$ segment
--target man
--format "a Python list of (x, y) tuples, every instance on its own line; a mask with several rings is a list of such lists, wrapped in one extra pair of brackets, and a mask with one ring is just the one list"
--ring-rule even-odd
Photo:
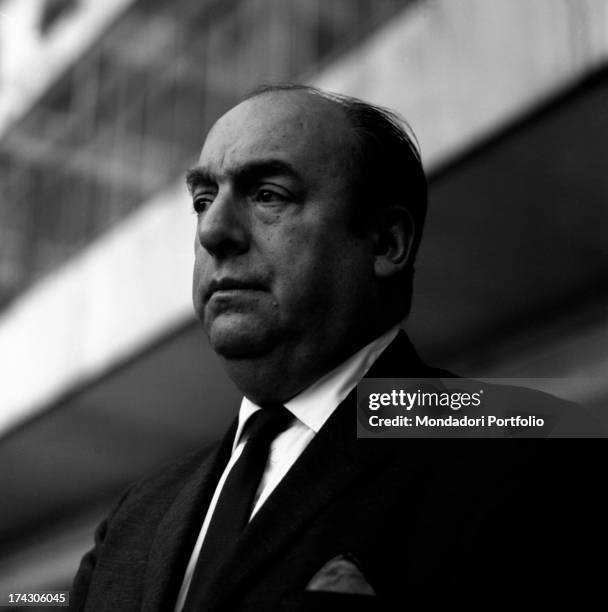
[[(362, 377), (434, 377), (448, 374), (424, 365), (398, 326), (409, 311), (414, 263), (426, 209), (426, 184), (417, 149), (395, 115), (360, 101), (294, 85), (257, 91), (218, 120), (208, 135), (197, 166), (187, 176), (197, 221), (193, 303), (211, 344), (244, 397), (237, 421), (210, 456), (199, 452), (132, 488), (97, 531), (95, 548), (83, 559), (72, 593), (73, 610), (361, 610), (404, 609), (420, 600), (470, 603), (528, 583), (543, 597), (560, 574), (564, 550), (575, 550), (565, 529), (555, 534), (574, 486), (573, 474), (554, 458), (537, 457), (530, 446), (507, 449), (442, 447), (406, 440), (356, 440), (355, 386)], [(265, 451), (251, 451), (262, 437), (253, 424), (263, 418), (281, 422), (265, 440)], [(552, 469), (559, 473), (560, 487), (555, 486)], [(257, 476), (247, 471), (257, 461)]]

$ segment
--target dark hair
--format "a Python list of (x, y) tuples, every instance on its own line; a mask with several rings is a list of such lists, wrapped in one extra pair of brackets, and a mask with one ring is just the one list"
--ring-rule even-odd
[[(410, 299), (415, 257), (419, 246), (427, 208), (427, 183), (416, 138), (407, 122), (391, 110), (371, 104), (357, 98), (328, 92), (309, 86), (297, 84), (263, 85), (253, 90), (246, 99), (269, 93), (281, 91), (302, 91), (322, 98), (337, 105), (344, 113), (352, 128), (354, 145), (352, 159), (345, 160), (351, 174), (353, 200), (356, 206), (354, 215), (355, 227), (361, 229), (369, 227), (369, 222), (391, 206), (401, 206), (407, 209), (412, 217), (414, 225), (414, 238), (406, 273)], [(410, 304), (408, 298), (407, 311)]]

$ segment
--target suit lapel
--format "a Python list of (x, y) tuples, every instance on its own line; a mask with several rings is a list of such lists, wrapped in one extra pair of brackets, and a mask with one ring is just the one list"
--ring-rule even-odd
[(150, 556), (146, 575), (142, 607), (146, 612), (173, 610), (187, 564), (207, 509), (218, 481), (229, 458), (236, 429), (236, 420), (228, 431), (219, 445), (186, 482), (158, 525), (150, 549)]
[[(356, 479), (375, 469), (379, 462), (398, 447), (391, 440), (356, 440), (356, 390), (355, 388), (336, 410), (257, 513), (244, 532), (233, 553), (213, 578), (206, 604), (209, 609), (220, 607), (225, 599), (241, 591), (243, 585), (264, 569), (330, 501)], [(400, 333), (372, 367), (368, 375), (374, 377), (411, 376), (431, 375), (419, 359), (404, 333)]]

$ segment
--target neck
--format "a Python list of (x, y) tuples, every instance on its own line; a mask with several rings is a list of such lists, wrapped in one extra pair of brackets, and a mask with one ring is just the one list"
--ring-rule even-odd
[(365, 334), (358, 333), (355, 338), (346, 340), (333, 350), (320, 351), (321, 343), (308, 350), (304, 347), (279, 347), (266, 354), (235, 359), (221, 358), (230, 377), (242, 393), (252, 401), (259, 405), (266, 403), (286, 402), (342, 363), (352, 355), (390, 329), (397, 323), (392, 321), (390, 324), (370, 330)]

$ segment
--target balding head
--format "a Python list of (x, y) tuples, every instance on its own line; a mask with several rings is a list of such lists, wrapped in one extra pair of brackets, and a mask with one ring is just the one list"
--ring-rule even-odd
[[(330, 101), (303, 90), (273, 90), (258, 94), (245, 100), (227, 112), (214, 124), (207, 137), (201, 156), (218, 166), (229, 163), (237, 152), (241, 155), (256, 155), (262, 142), (266, 156), (281, 156), (288, 147), (290, 156), (316, 175), (323, 173), (327, 179), (346, 186), (349, 182), (349, 175), (346, 171), (355, 144), (348, 120), (342, 110)], [(244, 127), (247, 141), (243, 147)]]

